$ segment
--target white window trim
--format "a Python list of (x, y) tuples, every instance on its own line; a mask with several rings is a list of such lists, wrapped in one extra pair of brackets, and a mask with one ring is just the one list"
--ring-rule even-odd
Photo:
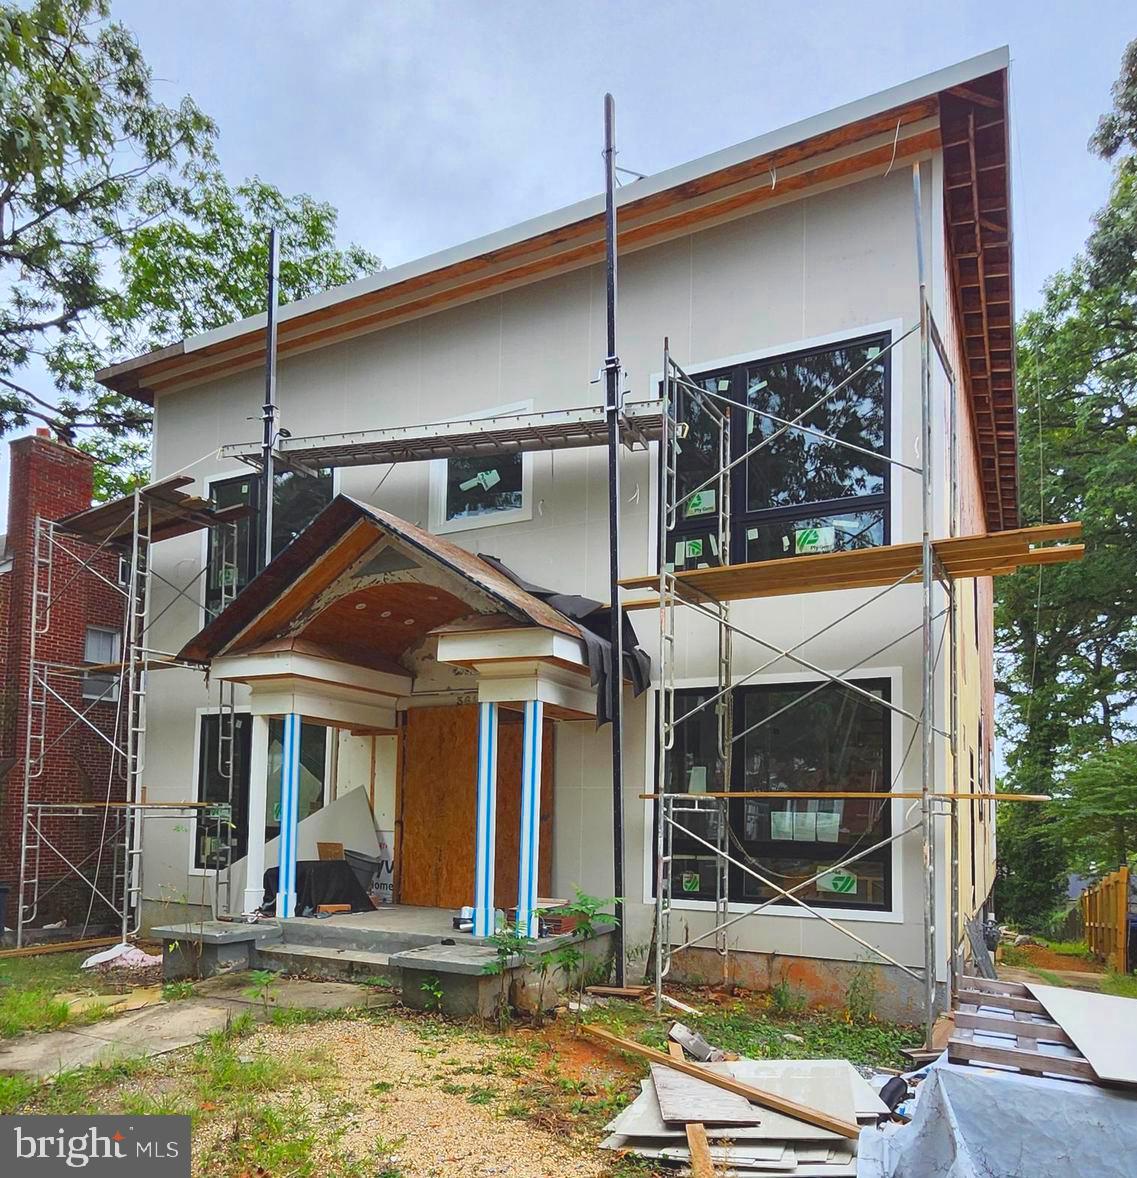
[[(96, 665), (101, 661), (108, 662), (117, 662), (122, 660), (122, 632), (113, 626), (105, 624), (87, 624), (84, 629), (84, 663)], [(81, 698), (92, 703), (117, 704), (120, 697), (120, 689), (121, 675), (114, 672), (97, 672), (96, 674), (115, 680), (109, 691), (88, 691), (88, 684), (94, 685), (90, 675), (84, 675), (81, 681)], [(113, 652), (110, 660), (92, 660), (87, 658), (87, 638), (91, 630), (111, 635)]]
[[(200, 789), (200, 758), (203, 716), (220, 714), (224, 709), (217, 706), (203, 706), (195, 709), (192, 779), (192, 790), (191, 797), (194, 802), (201, 800)], [(322, 806), (326, 807), (334, 799), (335, 784), (333, 780), (336, 741), (333, 735), (338, 729), (328, 727), (329, 737), (326, 742), (325, 755), (324, 795)], [(194, 812), (189, 821), (190, 836), (188, 850), (188, 876), (193, 877), (215, 876), (218, 869), (200, 868), (195, 865), (195, 852), (198, 818)], [(236, 714), (251, 714), (252, 709), (247, 703), (233, 708)]]
[[(440, 535), (531, 520), (533, 515), (532, 470), (532, 452), (522, 452), (522, 503), (520, 508), (489, 512), (479, 516), (445, 520), (448, 459), (437, 459), (430, 462), (429, 515), (430, 532)], [(450, 421), (474, 420), (533, 412), (534, 408), (533, 398), (445, 420)]]
[[(891, 906), (888, 910), (869, 910), (826, 906), (820, 909), (829, 918), (840, 921), (892, 924), (904, 924), (904, 905), (902, 839), (896, 839), (890, 844)], [(654, 801), (645, 798), (643, 815), (642, 898), (644, 904), (654, 908)], [(847, 677), (886, 679), (891, 683), (890, 695), (893, 703), (902, 698), (904, 670), (900, 667), (868, 665), (857, 669)], [(747, 684), (786, 684), (818, 681), (819, 676), (810, 671), (769, 673), (746, 678)], [(903, 758), (901, 717), (894, 711), (890, 711), (890, 772), (895, 776)], [(811, 921), (818, 920), (791, 902), (781, 905), (770, 905), (751, 919), (758, 921), (767, 917)], [(672, 910), (704, 912), (714, 917), (714, 900), (672, 899)], [(645, 743), (645, 780), (655, 786), (656, 741), (648, 738)], [(893, 799), (891, 803), (890, 828), (893, 834), (904, 828), (904, 799)], [(705, 687), (715, 689), (718, 685), (708, 678), (676, 678), (675, 687), (681, 689)], [(731, 916), (749, 913), (759, 902), (730, 901), (727, 910)], [(658, 707), (659, 686), (652, 686), (648, 714), (650, 731), (654, 733), (653, 708)], [(904, 791), (902, 774), (895, 789)], [(741, 672), (733, 678), (740, 682), (746, 673)]]

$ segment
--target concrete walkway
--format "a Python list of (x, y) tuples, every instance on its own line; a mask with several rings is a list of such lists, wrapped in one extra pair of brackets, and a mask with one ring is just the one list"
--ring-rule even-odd
[[(0, 1073), (20, 1073), (41, 1079), (82, 1066), (103, 1065), (127, 1058), (151, 1057), (195, 1044), (210, 1033), (223, 1029), (235, 1017), (247, 1011), (259, 1019), (264, 1017), (263, 1001), (243, 993), (251, 985), (247, 974), (216, 977), (197, 985), (197, 997), (154, 1005), (90, 1024), (0, 1041)], [(335, 1010), (389, 1005), (396, 1000), (391, 994), (368, 987), (343, 983), (282, 979), (273, 987), (269, 1009)]]

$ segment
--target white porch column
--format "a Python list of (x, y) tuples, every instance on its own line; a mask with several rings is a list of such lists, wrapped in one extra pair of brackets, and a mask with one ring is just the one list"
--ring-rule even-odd
[(538, 919), (536, 909), (540, 844), (541, 776), (543, 729), (543, 702), (539, 699), (525, 701), (521, 792), (519, 881), (517, 927), (521, 933), (534, 939), (538, 934)]
[(269, 726), (268, 717), (254, 714), (251, 718), (251, 733), (246, 843), (246, 875), (242, 910), (246, 915), (255, 912), (263, 902), (263, 886), (267, 793)]
[(298, 818), (298, 797), (301, 718), (296, 712), (283, 716), (283, 730), (281, 776), (281, 812), (280, 823), (278, 888), (276, 902), (276, 918), (289, 918), (295, 916), (296, 896), (296, 849)]
[(496, 830), (497, 736), (497, 704), (492, 702), (479, 703), (476, 837), (475, 892), (473, 934), (480, 937), (492, 935), (494, 931), (494, 877)]

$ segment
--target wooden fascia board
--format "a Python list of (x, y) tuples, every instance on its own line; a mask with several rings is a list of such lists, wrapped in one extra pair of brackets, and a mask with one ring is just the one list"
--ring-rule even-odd
[[(596, 214), (542, 234), (407, 280), (401, 283), (323, 307), (280, 323), (278, 330), (281, 355), (302, 338), (325, 330), (329, 323), (365, 318), (371, 331), (399, 306), (402, 314), (413, 315), (412, 305), (420, 305), (416, 293), (428, 290), (431, 300), (441, 291), (468, 292), (471, 276), (494, 287), (505, 281), (527, 282), (543, 269), (574, 268), (602, 257), (602, 218)], [(761, 182), (806, 160), (855, 149), (864, 140), (886, 134), (900, 142), (909, 137), (905, 128), (937, 116), (937, 101), (932, 95), (861, 120), (627, 203), (620, 208), (619, 222), (650, 238), (650, 222), (668, 220), (662, 215), (685, 204), (719, 196), (725, 189), (755, 181)], [(169, 351), (127, 361), (99, 375), (107, 385), (132, 394), (173, 387), (171, 382), (196, 383), (218, 374), (220, 364), (252, 367), (263, 346), (263, 333), (253, 331), (194, 350)], [(213, 364), (202, 367), (202, 361), (217, 356)]]

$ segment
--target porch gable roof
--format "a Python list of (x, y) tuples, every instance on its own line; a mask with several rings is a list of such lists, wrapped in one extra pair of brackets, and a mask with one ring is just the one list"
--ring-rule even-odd
[[(370, 570), (364, 558), (376, 548), (388, 546), (409, 554), (424, 568), (447, 576), (461, 602), (470, 606), (467, 615), (504, 615), (516, 623), (544, 628), (579, 640), (582, 632), (571, 620), (522, 588), (478, 556), (389, 513), (341, 494), (236, 596), (233, 602), (183, 646), (179, 658), (204, 665), (221, 654), (254, 646), (295, 630), (298, 618), (309, 624), (336, 599), (322, 600), (353, 567), (361, 589), (406, 583), (411, 565)], [(424, 620), (426, 633), (439, 623)], [(407, 638), (420, 637), (416, 632), (408, 632)]]

